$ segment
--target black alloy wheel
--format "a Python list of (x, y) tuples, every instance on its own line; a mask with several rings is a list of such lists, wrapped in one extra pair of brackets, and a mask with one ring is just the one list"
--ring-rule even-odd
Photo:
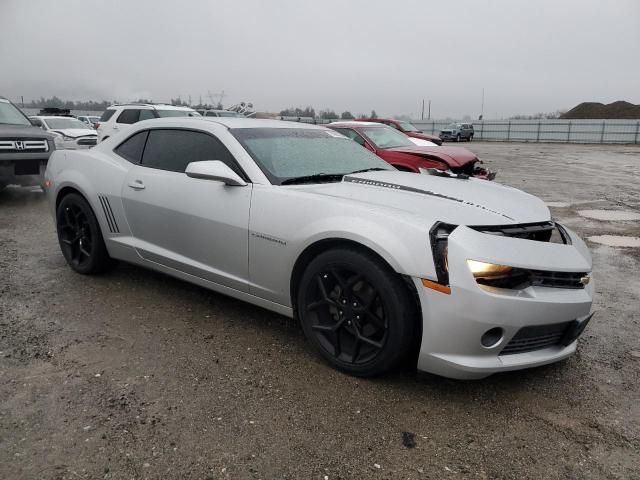
[(397, 275), (372, 256), (363, 252), (345, 249), (328, 251), (320, 255), (310, 264), (302, 278), (298, 298), (298, 310), (306, 336), (324, 358), (334, 366), (351, 374), (362, 376), (378, 375), (396, 366), (408, 351), (415, 320), (412, 316), (412, 301), (408, 297), (406, 289)]
[(61, 201), (56, 212), (56, 219), (58, 238), (61, 250), (68, 264), (77, 272), (85, 274), (100, 273), (109, 269), (115, 263), (109, 256), (104, 243), (98, 222), (90, 206), (83, 197), (78, 194), (68, 194)]

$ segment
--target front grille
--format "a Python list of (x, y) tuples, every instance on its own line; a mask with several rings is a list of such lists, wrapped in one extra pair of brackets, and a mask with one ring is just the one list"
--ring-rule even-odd
[(572, 322), (564, 322), (562, 323), (534, 326), (529, 326), (521, 328), (506, 346), (502, 350), (500, 355), (506, 355), (524, 353), (539, 350), (561, 344), (564, 335)]
[(48, 151), (48, 144), (46, 139), (17, 139), (4, 139), (0, 140), (0, 153), (23, 153), (44, 152)]
[(81, 138), (77, 141), (78, 145), (96, 145), (97, 143), (97, 138), (95, 137), (92, 137), (88, 138)]
[(468, 226), (479, 232), (493, 235), (497, 235), (530, 240), (566, 244), (570, 243), (569, 237), (562, 227), (552, 221), (512, 225)]
[(531, 286), (536, 286), (557, 288), (578, 289), (583, 289), (585, 286), (583, 281), (587, 276), (587, 272), (557, 272), (551, 271), (529, 270), (530, 275), (529, 279)]

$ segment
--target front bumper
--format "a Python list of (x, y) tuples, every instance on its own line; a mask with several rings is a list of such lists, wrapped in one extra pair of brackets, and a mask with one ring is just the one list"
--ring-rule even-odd
[[(450, 295), (423, 287), (420, 279), (414, 279), (421, 303), (423, 326), (422, 340), (418, 362), (419, 369), (447, 377), (461, 379), (479, 379), (498, 372), (539, 366), (565, 359), (575, 352), (577, 340), (557, 344), (525, 353), (500, 354), (521, 328), (577, 321), (575, 333), (581, 333), (580, 322), (588, 321), (593, 295), (593, 282), (588, 283), (584, 289), (571, 289), (540, 287), (531, 287), (521, 290), (498, 289), (477, 284), (466, 263), (467, 259), (531, 269), (570, 272), (591, 272), (591, 258), (583, 241), (568, 229), (573, 245), (565, 245), (489, 235), (464, 227), (459, 227), (449, 236), (448, 259), (451, 291)], [(502, 329), (501, 340), (487, 348), (481, 344), (481, 337), (489, 330), (496, 327)]]

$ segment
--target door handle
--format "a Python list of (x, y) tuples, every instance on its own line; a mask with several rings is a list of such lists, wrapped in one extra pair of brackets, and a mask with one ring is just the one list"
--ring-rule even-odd
[(128, 182), (128, 186), (133, 189), (137, 190), (141, 190), (145, 188), (145, 187), (144, 183), (140, 180), (136, 180)]

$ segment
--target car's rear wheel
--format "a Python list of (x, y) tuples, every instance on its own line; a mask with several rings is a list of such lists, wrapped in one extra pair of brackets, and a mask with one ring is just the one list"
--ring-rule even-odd
[(57, 234), (62, 253), (70, 267), (78, 273), (87, 274), (95, 274), (104, 272), (114, 266), (115, 262), (108, 254), (98, 222), (88, 202), (79, 194), (72, 193), (67, 195), (60, 201), (56, 213)]
[(388, 371), (397, 366), (410, 351), (415, 327), (415, 308), (402, 279), (385, 264), (370, 253), (345, 248), (327, 251), (316, 257), (308, 266), (301, 278), (297, 298), (298, 313), (306, 337), (323, 358), (336, 368), (356, 376), (375, 376)]
[(473, 139), (473, 135), (471, 135), (468, 137), (468, 141), (471, 142)]
[(457, 134), (456, 138), (456, 142), (460, 142), (461, 141), (461, 137), (460, 134)]

